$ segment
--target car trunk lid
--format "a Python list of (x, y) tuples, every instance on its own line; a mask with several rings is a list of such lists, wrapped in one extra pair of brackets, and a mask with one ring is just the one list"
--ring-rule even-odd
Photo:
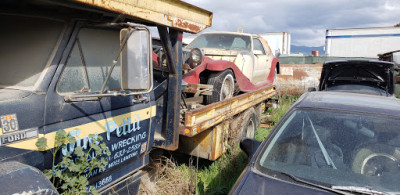
[(394, 91), (394, 83), (393, 76), (394, 66), (392, 63), (377, 61), (334, 61), (332, 62), (328, 62), (324, 64), (321, 75), (319, 90), (328, 90), (333, 87), (341, 85), (363, 85), (371, 87), (385, 91), (388, 95), (392, 95)]

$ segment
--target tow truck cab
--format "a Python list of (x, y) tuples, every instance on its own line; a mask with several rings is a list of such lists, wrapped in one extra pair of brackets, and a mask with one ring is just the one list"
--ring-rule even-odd
[[(180, 26), (172, 27), (178, 16), (169, 21), (162, 21), (155, 12), (149, 17), (124, 13), (122, 6), (142, 10), (150, 7), (121, 5), (116, 1), (39, 1), (1, 1), (0, 20), (2, 24), (0, 46), (0, 170), (7, 170), (0, 173), (0, 187), (4, 193), (8, 194), (42, 190), (55, 191), (47, 179), (36, 170), (51, 169), (52, 156), (49, 150), (40, 152), (35, 144), (38, 138), (45, 137), (49, 140), (53, 140), (57, 130), (63, 129), (77, 138), (77, 142), (62, 149), (56, 159), (59, 160), (79, 146), (86, 149), (95, 144), (88, 134), (98, 134), (102, 136), (111, 153), (105, 170), (95, 169), (88, 176), (90, 185), (105, 193), (114, 187), (124, 190), (137, 187), (139, 175), (138, 170), (149, 162), (149, 150), (153, 147), (172, 149), (177, 147), (179, 114), (179, 99), (181, 91), (181, 45), (182, 31), (197, 33), (208, 26), (204, 25), (192, 31), (188, 28)], [(147, 27), (135, 23), (158, 25), (159, 34), (168, 58), (169, 76), (152, 71), (151, 35)], [(182, 7), (189, 13), (196, 9), (210, 17), (211, 13), (183, 2), (171, 0), (165, 9), (170, 9), (174, 6)], [(153, 0), (156, 4), (163, 1)]]

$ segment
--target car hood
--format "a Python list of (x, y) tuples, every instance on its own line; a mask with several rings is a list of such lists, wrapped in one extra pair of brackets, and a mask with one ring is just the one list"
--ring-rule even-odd
[(304, 185), (294, 183), (287, 181), (282, 180), (264, 175), (255, 173), (253, 169), (247, 168), (245, 175), (241, 178), (241, 180), (236, 182), (235, 186), (231, 190), (230, 194), (332, 194), (331, 192), (314, 188)]
[(238, 51), (225, 49), (207, 48), (202, 48), (203, 51), (205, 56), (207, 56), (213, 59), (214, 60), (224, 60), (234, 62), (234, 61), (239, 53), (241, 53)]
[(382, 90), (388, 94), (392, 95), (394, 91), (394, 82), (393, 78), (394, 66), (392, 63), (377, 61), (336, 61), (332, 62), (328, 62), (323, 65), (320, 81), (319, 90), (321, 91), (328, 90), (336, 86), (343, 85), (363, 85), (377, 89)]

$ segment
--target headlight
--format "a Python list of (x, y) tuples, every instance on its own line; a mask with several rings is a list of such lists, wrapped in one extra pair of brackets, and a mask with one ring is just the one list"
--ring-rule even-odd
[(190, 51), (190, 58), (191, 62), (195, 65), (201, 64), (202, 60), (203, 62), (204, 55), (201, 49), (197, 48), (195, 48)]

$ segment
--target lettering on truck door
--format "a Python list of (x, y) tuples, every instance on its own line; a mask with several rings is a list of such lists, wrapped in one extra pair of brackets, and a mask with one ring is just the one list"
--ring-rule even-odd
[[(89, 179), (95, 177), (92, 185), (99, 189), (142, 166), (144, 162), (143, 158), (148, 150), (152, 143), (150, 132), (150, 120), (155, 114), (155, 106), (151, 106), (149, 99), (141, 103), (134, 103), (133, 96), (123, 96), (96, 98), (87, 99), (83, 101), (65, 101), (64, 97), (69, 94), (82, 94), (99, 92), (112, 64), (120, 46), (119, 29), (94, 28), (80, 24), (74, 31), (54, 78), (50, 86), (46, 104), (46, 125), (45, 130), (47, 134), (53, 134), (60, 129), (64, 129), (78, 138), (75, 145), (69, 145), (61, 151), (62, 156), (72, 153), (78, 145), (87, 150), (94, 141), (89, 139), (89, 134), (100, 134), (111, 152), (105, 171), (95, 170), (89, 175)], [(119, 64), (114, 68), (105, 90), (116, 91), (120, 90), (120, 68)], [(149, 93), (144, 96), (150, 97)]]

